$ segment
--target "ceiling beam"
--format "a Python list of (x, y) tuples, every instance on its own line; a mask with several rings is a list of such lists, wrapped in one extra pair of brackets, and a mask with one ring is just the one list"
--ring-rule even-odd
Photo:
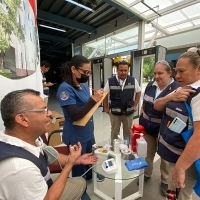
[(48, 53), (52, 52), (56, 53), (55, 52), (63, 54), (66, 54), (66, 52), (59, 49), (61, 48), (54, 46), (53, 46), (49, 44), (40, 44), (40, 48), (41, 50), (39, 51), (44, 52), (48, 52)]
[(144, 20), (143, 19), (130, 9), (129, 8), (124, 6), (121, 2), (113, 0), (103, 0), (103, 1), (112, 6), (116, 8), (126, 14), (131, 17), (134, 17), (138, 19), (138, 21)]
[(132, 3), (130, 5), (129, 3), (127, 7), (131, 8), (132, 7), (137, 4), (141, 2), (141, 0), (136, 0)]
[(56, 24), (66, 27), (74, 29), (85, 32), (90, 33), (94, 33), (96, 29), (96, 28), (89, 25), (78, 22), (67, 18), (63, 17), (47, 12), (43, 11), (38, 9), (38, 19), (42, 20)]
[(67, 38), (61, 37), (56, 36), (42, 33), (39, 33), (39, 39), (44, 40), (48, 40), (56, 42), (59, 42), (67, 44), (74, 43), (75, 41), (71, 39)]
[(58, 50), (58, 47), (54, 46), (50, 44), (44, 44), (40, 43), (40, 49), (44, 50), (42, 51), (53, 50)]
[(158, 31), (155, 31), (154, 35), (152, 36), (149, 42), (146, 47), (146, 48), (150, 48), (154, 42), (156, 37), (158, 33)]
[(168, 31), (158, 24), (152, 21), (151, 23), (153, 28), (154, 27), (157, 31), (159, 31), (163, 33), (167, 36), (171, 35), (170, 34)]

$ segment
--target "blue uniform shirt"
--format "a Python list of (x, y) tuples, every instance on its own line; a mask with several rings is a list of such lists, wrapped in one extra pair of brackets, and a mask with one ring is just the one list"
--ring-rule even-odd
[(73, 122), (66, 111), (63, 107), (67, 105), (76, 105), (77, 107), (78, 108), (82, 106), (89, 100), (90, 96), (89, 87), (85, 84), (81, 83), (81, 89), (77, 89), (65, 82), (63, 82), (59, 87), (58, 91), (57, 92), (57, 98), (64, 114), (65, 119), (63, 131), (63, 135), (62, 139), (65, 144), (74, 144), (78, 142), (84, 143), (90, 140), (94, 137), (94, 129), (93, 118), (91, 118), (85, 126), (81, 126), (73, 125)]

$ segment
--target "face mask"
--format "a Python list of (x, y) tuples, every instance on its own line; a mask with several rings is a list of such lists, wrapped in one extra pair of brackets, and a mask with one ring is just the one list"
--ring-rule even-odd
[(82, 74), (81, 73), (81, 78), (76, 78), (76, 80), (80, 83), (84, 83), (88, 81), (89, 80), (89, 76)]

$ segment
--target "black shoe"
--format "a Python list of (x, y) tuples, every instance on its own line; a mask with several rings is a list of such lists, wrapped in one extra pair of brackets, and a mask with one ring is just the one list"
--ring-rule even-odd
[(162, 196), (166, 197), (166, 193), (168, 188), (168, 184), (161, 183), (160, 188), (160, 192)]
[[(144, 174), (144, 184), (152, 177), (146, 177)], [(137, 185), (139, 185), (139, 178), (137, 181)]]

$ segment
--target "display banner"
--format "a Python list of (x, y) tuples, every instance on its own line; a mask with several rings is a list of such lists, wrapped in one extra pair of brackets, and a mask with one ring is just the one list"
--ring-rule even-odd
[[(37, 0), (1, 0), (0, 3), (0, 102), (5, 95), (9, 92), (19, 89), (31, 88), (40, 91), (43, 95), (42, 81), (42, 77), (40, 69), (40, 52), (38, 35), (37, 20)], [(3, 123), (0, 115), (0, 131), (3, 127)]]

